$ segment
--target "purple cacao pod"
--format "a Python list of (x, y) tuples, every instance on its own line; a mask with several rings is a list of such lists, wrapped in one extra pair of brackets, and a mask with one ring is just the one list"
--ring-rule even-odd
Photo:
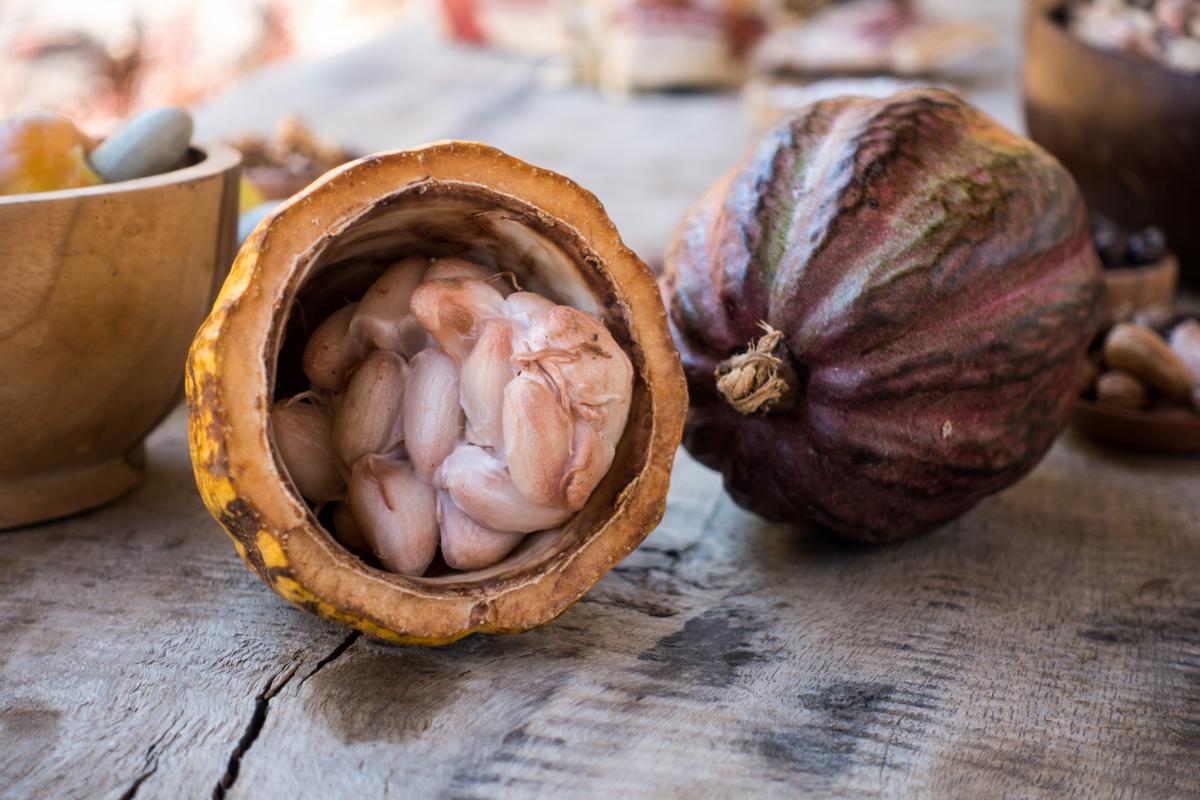
[[(771, 520), (811, 521), (858, 540), (887, 541), (924, 531), (963, 513), (986, 495), (1010, 485), (1034, 467), (1067, 421), (1086, 349), (1102, 318), (1103, 282), (1082, 202), (1073, 179), (1051, 156), (947, 91), (915, 90), (884, 99), (844, 98), (816, 103), (776, 126), (689, 211), (668, 252), (663, 284), (692, 399), (683, 443), (698, 460), (723, 473), (726, 487), (739, 504)], [(764, 324), (779, 332), (763, 343)], [(744, 355), (757, 340), (757, 355)]]

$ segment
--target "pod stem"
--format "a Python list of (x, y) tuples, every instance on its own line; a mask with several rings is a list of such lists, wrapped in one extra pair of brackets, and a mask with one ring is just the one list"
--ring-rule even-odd
[(774, 353), (783, 341), (783, 333), (764, 322), (760, 322), (764, 335), (750, 342), (745, 352), (733, 356), (719, 363), (714, 372), (717, 391), (725, 402), (741, 414), (748, 415), (761, 411), (765, 412), (781, 406), (792, 399), (793, 387), (787, 379), (785, 361)]

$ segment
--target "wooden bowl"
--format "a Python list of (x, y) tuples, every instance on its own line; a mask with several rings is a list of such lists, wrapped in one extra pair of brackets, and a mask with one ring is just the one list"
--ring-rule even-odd
[(1174, 255), (1168, 254), (1156, 262), (1143, 266), (1104, 269), (1104, 274), (1107, 292), (1106, 297), (1107, 312), (1110, 320), (1125, 319), (1130, 312), (1149, 307), (1169, 305), (1174, 298), (1178, 283), (1179, 273), (1178, 261)]
[(185, 353), (232, 261), (236, 232), (240, 155), (227, 145), (192, 151), (191, 166), (143, 179), (78, 189), (0, 197), (0, 284), (6, 302), (0, 304), (0, 528), (9, 528), (75, 513), (110, 501), (137, 485), (143, 469), (143, 438), (179, 400)]
[(1170, 70), (1155, 63), (1091, 47), (1072, 36), (1064, 26), (1063, 4), (1030, 0), (1023, 84), (1025, 117), (1030, 137), (1057, 157), (1077, 179), (1088, 206), (1130, 229), (1154, 225), (1161, 227), (1180, 262), (1182, 282), (1200, 287), (1200, 180), (1200, 76)]
[(1081, 433), (1097, 441), (1125, 448), (1148, 451), (1184, 453), (1200, 453), (1200, 415), (1183, 409), (1151, 412), (1115, 408), (1081, 398), (1077, 403), (1071, 424)]

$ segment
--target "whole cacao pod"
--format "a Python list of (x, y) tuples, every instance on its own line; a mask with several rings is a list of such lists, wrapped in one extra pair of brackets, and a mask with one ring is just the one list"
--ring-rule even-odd
[(946, 91), (917, 89), (885, 99), (843, 98), (816, 103), (775, 127), (689, 211), (667, 254), (664, 288), (692, 397), (684, 444), (697, 459), (724, 474), (726, 487), (737, 502), (769, 519), (814, 521), (851, 538), (883, 542), (923, 531), (963, 513), (986, 495), (1016, 482), (1038, 462), (1068, 418), (1085, 349), (1100, 323), (1103, 285), (1081, 198), (1071, 177), (1051, 156)]

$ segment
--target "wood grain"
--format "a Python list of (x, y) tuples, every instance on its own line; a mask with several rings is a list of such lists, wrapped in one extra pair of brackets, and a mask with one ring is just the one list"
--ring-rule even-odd
[[(0, 798), (216, 798), (702, 796), (1183, 797), (1200, 795), (1200, 462), (1105, 451), (1068, 435), (1029, 478), (938, 532), (889, 548), (840, 543), (811, 530), (768, 525), (735, 507), (721, 491), (719, 477), (679, 454), (666, 518), (645, 544), (557, 621), (525, 636), (470, 639), (437, 651), (384, 646), (289, 607), (251, 575), (198, 501), (186, 455), (181, 412), (150, 438), (147, 481), (123, 502), (84, 517), (0, 535)], [(683, 95), (615, 107), (586, 92), (529, 88), (537, 71), (519, 61), (477, 52), (460, 64), (433, 60), (415, 77), (381, 68), (404, 61), (393, 40), (354, 56), (267, 75), (210, 109), (209, 130), (305, 97), (342, 131), (358, 131), (371, 148), (470, 132), (576, 177), (607, 201), (621, 230), (650, 258), (671, 233), (666, 221), (736, 157), (731, 143), (748, 135), (731, 99)], [(1016, 109), (1011, 74), (985, 86), (996, 106)], [(1014, 3), (986, 2), (978, 12), (1016, 27)]]
[(143, 796), (190, 797), (209, 794), (224, 774), (235, 745), (252, 718), (258, 695), (295, 672), (302, 675), (346, 637), (342, 631), (313, 625), (281, 603), (263, 603), (262, 585), (243, 567), (198, 500), (187, 459), (183, 415), (177, 412), (150, 440), (147, 479), (125, 502), (65, 522), (0, 534), (0, 676), (0, 797), (126, 797), (140, 785)]
[(1200, 515), (1196, 461), (1119, 455), (1067, 437), (1030, 478), (942, 530), (899, 546), (877, 548), (841, 543), (815, 532), (765, 524), (728, 502), (716, 476), (681, 454), (665, 522), (640, 549), (554, 624), (519, 637), (477, 637), (436, 650), (383, 646), (296, 611), (265, 589), (242, 565), (194, 496), (178, 414), (151, 439), (149, 479), (127, 502), (68, 522), (0, 535), (0, 624), (5, 643), (0, 660), (0, 797), (225, 796), (235, 797), (418, 796), (769, 795), (1111, 796), (1180, 797), (1200, 791), (1200, 587)]
[(270, 781), (285, 795), (318, 786), (348, 760), (356, 764), (353, 787), (371, 795), (392, 790), (426, 796), (490, 796), (500, 791), (586, 797), (602, 793), (665, 796), (918, 794), (1012, 796), (1187, 796), (1200, 790), (1195, 764), (1200, 741), (1200, 595), (1190, 577), (1200, 565), (1200, 508), (1180, 501), (1197, 476), (1195, 463), (1116, 458), (1072, 442), (1060, 445), (1034, 477), (947, 529), (898, 548), (870, 548), (833, 542), (816, 533), (766, 525), (733, 507), (718, 491), (717, 477), (686, 459), (679, 467), (667, 519), (647, 544), (556, 624), (525, 637), (471, 641), (438, 651), (399, 651), (361, 639), (312, 680), (285, 688), (244, 767), (243, 797)]
[(182, 381), (180, 363), (206, 314), (233, 253), (240, 155), (228, 146), (214, 145), (207, 154), (192, 152), (195, 163), (166, 173), (123, 182), (51, 192), (0, 197), (0, 285), (5, 286), (0, 311), (0, 460), (0, 528), (31, 524), (100, 505), (128, 491), (141, 478), (141, 441), (177, 403)]

